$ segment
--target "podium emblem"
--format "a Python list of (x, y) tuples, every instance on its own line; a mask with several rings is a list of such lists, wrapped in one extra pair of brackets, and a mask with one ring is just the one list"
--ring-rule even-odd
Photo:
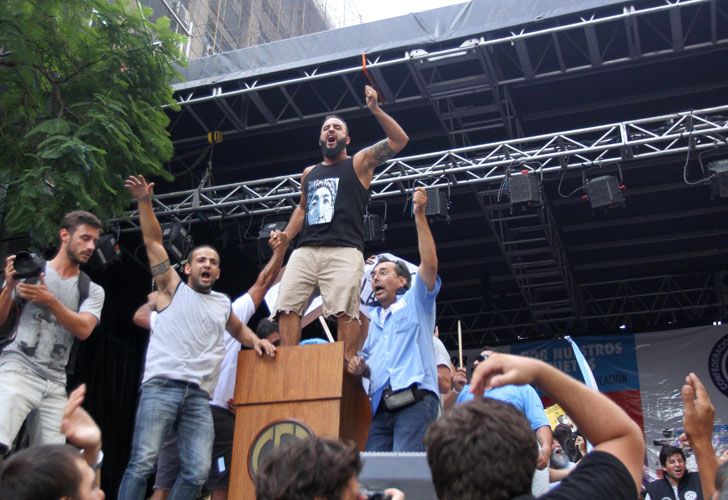
[(249, 449), (248, 458), (248, 471), (252, 480), (255, 474), (265, 459), (272, 451), (276, 447), (296, 439), (302, 439), (314, 436), (314, 432), (304, 423), (300, 421), (291, 419), (285, 419), (272, 422), (263, 428), (254, 439)]

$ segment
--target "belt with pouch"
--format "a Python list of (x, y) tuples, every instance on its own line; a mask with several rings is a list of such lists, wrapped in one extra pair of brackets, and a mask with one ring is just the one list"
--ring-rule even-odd
[(406, 388), (398, 390), (392, 390), (391, 386), (387, 386), (384, 390), (382, 397), (382, 401), (386, 409), (390, 411), (398, 410), (409, 406), (423, 399), (425, 395), (428, 391), (419, 389), (416, 383)]

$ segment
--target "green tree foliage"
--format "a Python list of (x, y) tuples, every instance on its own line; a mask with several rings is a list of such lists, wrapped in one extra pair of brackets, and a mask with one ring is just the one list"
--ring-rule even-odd
[(123, 189), (123, 179), (131, 173), (169, 177), (162, 164), (171, 157), (173, 151), (167, 128), (169, 120), (162, 108), (163, 103), (176, 108), (170, 84), (177, 75), (173, 65), (184, 61), (178, 47), (180, 37), (170, 30), (168, 19), (164, 17), (155, 22), (148, 21), (151, 11), (142, 11), (135, 0), (1, 0), (0, 5), (0, 182), (7, 190), (3, 207), (6, 229), (12, 233), (32, 231), (35, 236), (49, 243), (56, 238), (58, 221), (63, 213), (75, 209), (90, 210), (103, 220), (122, 213), (129, 200)]

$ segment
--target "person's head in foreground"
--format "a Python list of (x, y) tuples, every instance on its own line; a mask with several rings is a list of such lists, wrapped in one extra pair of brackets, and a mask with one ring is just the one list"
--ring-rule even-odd
[(284, 444), (273, 450), (263, 463), (254, 480), (257, 500), (359, 500), (359, 491), (358, 476), (362, 466), (358, 451), (352, 443), (344, 443), (336, 440), (316, 437), (311, 437)]
[(44, 445), (25, 449), (12, 456), (0, 466), (0, 500), (104, 500), (104, 494), (95, 484), (95, 473), (76, 448), (69, 445)]
[(532, 430), (525, 416), (512, 406), (494, 399), (486, 398), (457, 406), (433, 423), (428, 430), (425, 439), (428, 461), (437, 495), (440, 500), (504, 500), (530, 493), (533, 474), (536, 468), (538, 451)]
[(715, 483), (715, 490), (711, 499), (712, 500), (728, 500), (728, 462), (723, 462), (718, 468), (716, 472)]

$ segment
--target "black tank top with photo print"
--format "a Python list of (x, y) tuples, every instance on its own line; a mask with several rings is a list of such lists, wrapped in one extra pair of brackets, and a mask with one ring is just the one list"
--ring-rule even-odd
[(308, 174), (302, 186), (302, 191), (306, 197), (306, 211), (298, 246), (329, 246), (354, 247), (363, 251), (363, 219), (369, 196), (369, 190), (364, 188), (357, 176), (353, 166), (353, 159), (351, 157), (331, 165), (317, 164)]

